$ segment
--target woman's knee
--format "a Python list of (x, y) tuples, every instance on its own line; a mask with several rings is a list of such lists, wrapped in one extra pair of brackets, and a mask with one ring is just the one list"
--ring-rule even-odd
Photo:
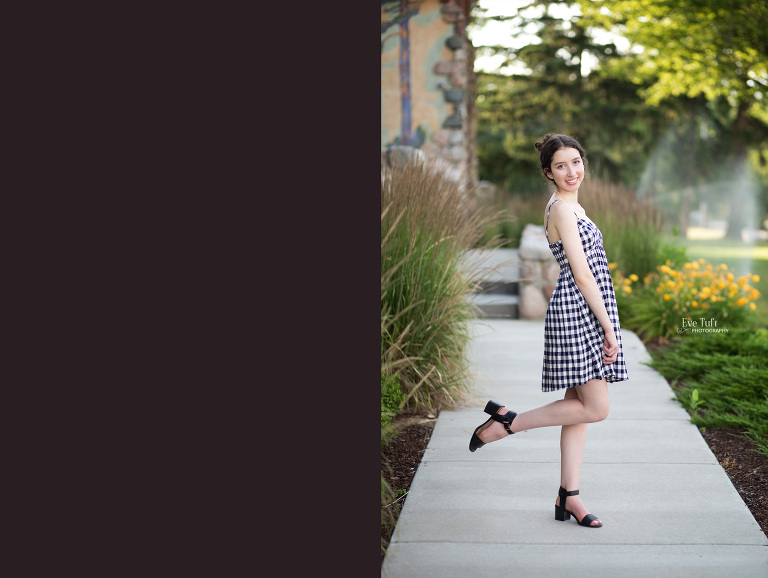
[(590, 423), (600, 422), (607, 418), (610, 410), (610, 400), (606, 397), (605, 399), (595, 400), (594, 403), (590, 403), (588, 407), (590, 418)]
[(608, 416), (610, 409), (610, 399), (608, 394), (607, 385), (603, 380), (595, 380), (595, 382), (590, 382), (590, 387), (584, 386), (579, 395), (584, 406), (587, 411), (588, 422), (593, 423), (605, 420)]

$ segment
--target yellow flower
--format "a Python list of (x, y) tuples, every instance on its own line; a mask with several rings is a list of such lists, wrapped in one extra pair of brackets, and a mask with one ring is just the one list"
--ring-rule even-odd
[(724, 271), (727, 270), (727, 265), (725, 264), (721, 264), (720, 267), (720, 269)]
[(623, 291), (626, 293), (631, 293), (632, 291), (632, 287), (627, 285), (623, 287)]
[(669, 274), (671, 271), (670, 267), (666, 265), (662, 265), (659, 269), (662, 273)]
[(756, 283), (760, 281), (760, 276), (755, 274), (755, 275), (752, 276), (752, 280), (755, 284)]
[(616, 268), (618, 264), (615, 262), (613, 263), (609, 263), (609, 271), (613, 271)]
[(663, 298), (666, 302), (667, 301), (671, 299), (671, 295), (667, 294), (665, 294)]
[(694, 300), (691, 304), (694, 308), (698, 307), (698, 302)]
[(749, 303), (749, 309), (751, 310), (755, 310), (756, 308), (756, 307), (755, 303)]
[(634, 282), (638, 281), (639, 279), (639, 277), (635, 274), (631, 274), (629, 277), (630, 280)]
[(741, 297), (740, 299), (736, 301), (735, 305), (738, 307), (740, 307), (744, 305), (748, 302), (748, 299), (745, 297)]

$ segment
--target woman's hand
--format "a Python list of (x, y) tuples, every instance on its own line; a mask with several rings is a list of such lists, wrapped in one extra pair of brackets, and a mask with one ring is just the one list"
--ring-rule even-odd
[(603, 359), (604, 363), (609, 364), (613, 363), (616, 361), (619, 350), (618, 343), (614, 331), (605, 332), (605, 336), (603, 350)]

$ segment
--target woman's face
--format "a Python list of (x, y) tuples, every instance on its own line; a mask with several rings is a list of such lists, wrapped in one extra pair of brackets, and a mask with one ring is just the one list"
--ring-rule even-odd
[(580, 154), (578, 150), (573, 148), (562, 148), (555, 152), (547, 176), (553, 179), (558, 189), (562, 192), (575, 192), (579, 190), (580, 185), (584, 178), (585, 174), (583, 162)]

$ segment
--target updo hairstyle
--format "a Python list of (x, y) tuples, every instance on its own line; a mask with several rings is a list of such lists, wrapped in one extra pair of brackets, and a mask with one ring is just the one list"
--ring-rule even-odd
[(567, 135), (548, 133), (540, 141), (536, 142), (534, 146), (540, 152), (540, 163), (542, 171), (546, 179), (553, 181), (547, 175), (547, 170), (551, 171), (552, 158), (557, 151), (563, 148), (574, 148), (579, 152), (585, 168), (587, 167), (588, 163), (585, 149), (573, 138)]

